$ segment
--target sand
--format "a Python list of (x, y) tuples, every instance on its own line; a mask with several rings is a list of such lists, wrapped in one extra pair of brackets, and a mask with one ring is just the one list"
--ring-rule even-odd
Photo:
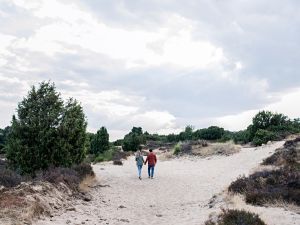
[[(204, 159), (191, 157), (171, 159), (167, 161), (159, 161), (155, 169), (155, 179), (147, 179), (147, 174), (146, 167), (143, 167), (143, 178), (140, 182), (137, 177), (137, 171), (133, 156), (125, 161), (123, 166), (116, 166), (109, 163), (105, 163), (94, 165), (94, 170), (97, 176), (100, 186), (91, 189), (90, 193), (93, 197), (92, 201), (86, 202), (79, 200), (75, 201), (73, 210), (63, 210), (58, 212), (51, 218), (45, 218), (35, 223), (36, 225), (85, 224), (140, 224), (178, 224), (201, 225), (206, 221), (211, 213), (215, 213), (219, 211), (221, 207), (226, 207), (228, 204), (222, 201), (210, 208), (209, 202), (214, 195), (221, 196), (232, 181), (242, 174), (247, 175), (257, 168), (261, 161), (275, 151), (275, 149), (282, 146), (284, 142), (278, 142), (258, 148), (243, 148), (240, 152), (230, 156), (214, 156)], [(253, 207), (237, 201), (233, 204), (229, 205), (229, 207), (243, 208), (247, 207), (248, 210), (257, 212), (268, 225), (300, 224), (300, 215), (296, 213), (282, 208), (260, 207)]]

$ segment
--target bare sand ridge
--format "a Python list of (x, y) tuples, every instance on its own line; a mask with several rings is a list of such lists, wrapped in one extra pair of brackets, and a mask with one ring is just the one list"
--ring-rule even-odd
[[(140, 224), (177, 224), (202, 225), (208, 218), (210, 214), (220, 211), (220, 207), (226, 207), (227, 203), (220, 198), (220, 202), (212, 206), (209, 203), (214, 195), (219, 196), (227, 188), (229, 184), (239, 176), (243, 174), (248, 175), (253, 169), (257, 168), (261, 161), (272, 153), (278, 148), (282, 146), (284, 142), (278, 142), (273, 144), (257, 148), (244, 148), (240, 152), (230, 156), (214, 156), (206, 159), (186, 157), (186, 158), (172, 159), (168, 161), (159, 161), (156, 167), (155, 174), (155, 179), (151, 180), (147, 178), (147, 174), (146, 167), (143, 167), (143, 181), (138, 180), (134, 158), (132, 157), (125, 161), (123, 166), (115, 166), (110, 163), (98, 164), (94, 166), (94, 170), (97, 176), (100, 186), (93, 187), (90, 192), (93, 197), (92, 201), (88, 202), (78, 201), (74, 202), (74, 208), (64, 211), (59, 212), (51, 218), (46, 218), (35, 223), (36, 225), (65, 224)], [(294, 212), (286, 210), (282, 208), (260, 207), (247, 206), (243, 203), (236, 202), (230, 206), (240, 208), (246, 207), (249, 210), (258, 213), (263, 220), (269, 225), (300, 224), (300, 215)]]

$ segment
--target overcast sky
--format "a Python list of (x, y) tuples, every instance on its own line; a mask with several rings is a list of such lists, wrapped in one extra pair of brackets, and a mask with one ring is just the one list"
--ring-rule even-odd
[(299, 99), (300, 95), (300, 1), (290, 0), (223, 0), (96, 0), (0, 0), (0, 128), (9, 125), (18, 103), (32, 86), (44, 80), (50, 80), (54, 82), (64, 98), (72, 96), (82, 102), (88, 121), (88, 129), (93, 132), (102, 126), (107, 126), (112, 140), (121, 137), (134, 126), (140, 126), (152, 133), (164, 133), (177, 132), (185, 126), (191, 124), (198, 128), (214, 125), (222, 126), (227, 129), (238, 130), (246, 128), (254, 114), (263, 109), (267, 109), (284, 113), (293, 118), (300, 117)]

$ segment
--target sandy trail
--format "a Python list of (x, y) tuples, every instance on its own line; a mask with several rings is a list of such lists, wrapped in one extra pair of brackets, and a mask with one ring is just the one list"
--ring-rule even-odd
[[(135, 163), (132, 157), (125, 161), (123, 166), (115, 166), (109, 163), (95, 165), (94, 169), (100, 184), (110, 186), (94, 188), (90, 191), (94, 199), (90, 202), (85, 202), (79, 201), (75, 202), (75, 207), (74, 211), (67, 211), (59, 213), (52, 218), (38, 221), (35, 225), (66, 224), (160, 224), (203, 224), (208, 217), (210, 213), (217, 211), (217, 208), (209, 208), (208, 204), (213, 195), (221, 193), (234, 180), (240, 175), (244, 174), (248, 175), (253, 169), (257, 167), (262, 160), (274, 152), (276, 148), (281, 147), (283, 143), (282, 141), (259, 148), (244, 148), (241, 152), (231, 156), (215, 156), (207, 159), (195, 158), (187, 158), (175, 159), (168, 161), (159, 161), (155, 169), (155, 179), (151, 180), (147, 178), (147, 174), (146, 167), (143, 167), (143, 181), (137, 180), (137, 173)], [(270, 208), (260, 207), (258, 211), (260, 216), (270, 225), (295, 224), (300, 221), (300, 215), (278, 208), (274, 209)]]

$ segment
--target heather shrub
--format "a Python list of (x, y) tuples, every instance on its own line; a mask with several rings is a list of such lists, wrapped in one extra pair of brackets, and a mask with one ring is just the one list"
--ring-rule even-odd
[(62, 183), (66, 184), (67, 186), (74, 190), (77, 190), (80, 182), (81, 180), (78, 174), (75, 170), (70, 168), (54, 167), (49, 167), (48, 169), (44, 171), (40, 171), (37, 175), (36, 180), (42, 180), (47, 181), (53, 184), (57, 184)]
[(19, 185), (21, 182), (21, 176), (15, 172), (9, 169), (4, 168), (0, 168), (0, 186), (9, 187), (13, 187)]
[(83, 164), (76, 165), (72, 167), (77, 173), (81, 181), (82, 180), (86, 177), (89, 176), (95, 176), (95, 174), (91, 165), (92, 164), (85, 163), (81, 163)]
[(228, 210), (223, 210), (223, 211), (218, 217), (216, 220), (217, 221), (214, 221), (211, 219), (205, 222), (205, 225), (266, 225), (259, 217), (258, 215), (244, 210), (234, 210), (230, 209)]
[(300, 173), (299, 169), (292, 168), (288, 167), (284, 167), (277, 170), (257, 172), (249, 176), (248, 178), (244, 177), (240, 177), (229, 186), (229, 191), (236, 193), (244, 194), (246, 198), (246, 202), (256, 205), (262, 205), (266, 203), (274, 203), (279, 200), (280, 201), (284, 201), (298, 205), (300, 205)]

